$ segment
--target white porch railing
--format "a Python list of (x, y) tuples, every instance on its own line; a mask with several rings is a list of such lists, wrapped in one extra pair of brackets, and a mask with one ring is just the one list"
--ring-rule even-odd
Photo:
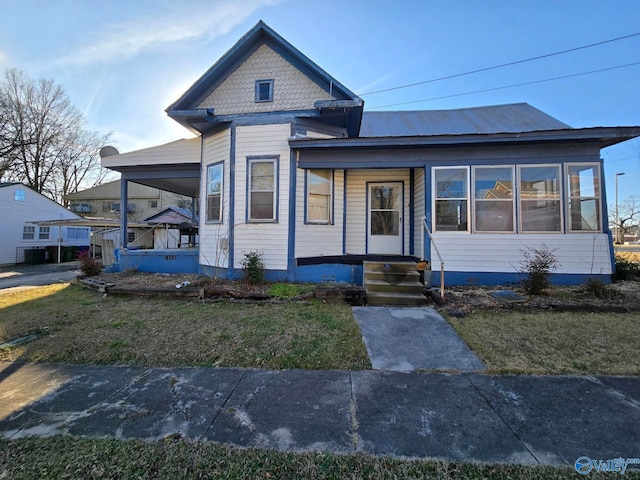
[(444, 300), (445, 288), (444, 276), (445, 268), (443, 259), (429, 229), (425, 216), (422, 220), (421, 237), (422, 258), (424, 261), (425, 243), (425, 231), (427, 235), (440, 262), (440, 296), (442, 300)]

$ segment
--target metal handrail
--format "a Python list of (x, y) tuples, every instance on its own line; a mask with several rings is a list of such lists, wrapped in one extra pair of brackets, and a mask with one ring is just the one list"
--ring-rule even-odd
[(434, 240), (429, 229), (427, 222), (426, 217), (423, 217), (422, 221), (421, 238), (422, 256), (422, 260), (424, 260), (425, 244), (425, 231), (429, 238), (438, 258), (440, 262), (440, 294), (441, 300), (444, 300), (445, 286), (444, 276), (445, 270), (445, 266), (444, 261)]

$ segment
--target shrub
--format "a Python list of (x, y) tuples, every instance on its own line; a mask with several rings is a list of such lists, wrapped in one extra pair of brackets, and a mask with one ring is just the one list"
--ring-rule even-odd
[(80, 262), (80, 269), (84, 275), (89, 276), (95, 276), (101, 273), (103, 266), (101, 261), (97, 260), (89, 255), (89, 251), (81, 251), (77, 257)]
[(245, 278), (248, 283), (252, 285), (262, 284), (264, 280), (264, 264), (262, 260), (262, 255), (256, 251), (245, 253), (245, 259), (243, 262), (243, 266), (245, 273)]
[(551, 285), (551, 276), (558, 266), (558, 261), (555, 253), (557, 249), (551, 249), (544, 243), (538, 248), (527, 247), (527, 250), (523, 250), (524, 259), (521, 263), (521, 268), (520, 273), (526, 276), (522, 281), (523, 287), (528, 294), (535, 295), (540, 295), (545, 293)]
[(636, 262), (627, 259), (619, 255), (615, 255), (615, 269), (612, 275), (612, 281), (629, 280), (634, 278), (640, 276), (640, 264)]
[(613, 299), (621, 297), (620, 293), (610, 286), (604, 283), (600, 279), (591, 278), (585, 283), (584, 287), (585, 291), (597, 298), (609, 299)]

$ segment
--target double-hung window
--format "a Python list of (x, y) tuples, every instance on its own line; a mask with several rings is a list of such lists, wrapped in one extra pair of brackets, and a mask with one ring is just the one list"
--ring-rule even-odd
[(567, 183), (569, 191), (568, 205), (569, 225), (569, 231), (600, 231), (600, 168), (598, 164), (574, 164), (567, 166)]
[(206, 197), (207, 201), (206, 208), (206, 222), (220, 222), (222, 219), (222, 203), (223, 181), (223, 164), (221, 163), (207, 166), (207, 172)]
[(333, 180), (333, 171), (328, 169), (309, 169), (307, 173), (307, 223), (330, 224), (332, 220), (331, 215)]
[(259, 159), (248, 159), (248, 221), (276, 221), (276, 208), (277, 164), (276, 159)]
[(519, 166), (519, 196), (521, 232), (562, 232), (560, 167), (556, 165), (541, 165), (539, 166)]
[(463, 167), (461, 168), (434, 168), (435, 219), (435, 230), (440, 231), (468, 231), (468, 168)]
[(40, 226), (39, 229), (39, 240), (49, 240), (50, 238), (50, 227), (46, 226)]
[(23, 240), (34, 240), (35, 238), (35, 226), (33, 225), (24, 225), (23, 228)]
[(475, 225), (474, 230), (478, 232), (514, 232), (514, 172), (513, 167), (475, 167), (473, 171)]

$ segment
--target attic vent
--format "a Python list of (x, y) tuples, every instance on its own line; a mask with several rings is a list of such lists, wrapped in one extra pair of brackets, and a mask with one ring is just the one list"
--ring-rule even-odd
[(257, 80), (255, 83), (255, 102), (269, 102), (273, 101), (273, 92), (274, 80), (272, 79), (270, 80)]

